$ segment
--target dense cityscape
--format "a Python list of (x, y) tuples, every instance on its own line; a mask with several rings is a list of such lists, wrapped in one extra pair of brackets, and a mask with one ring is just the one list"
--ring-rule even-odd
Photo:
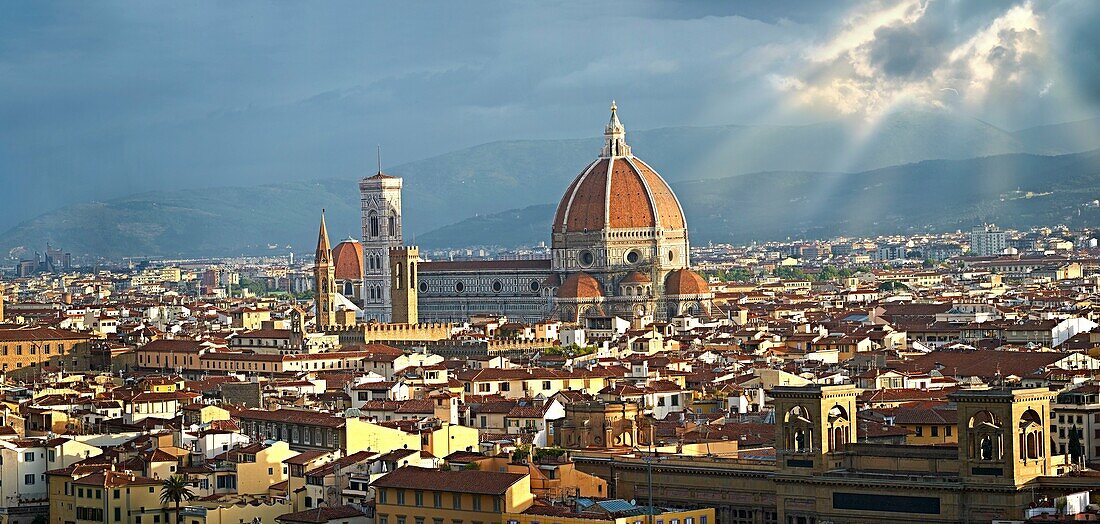
[(1095, 38), (1100, 4), (1083, 0), (972, 2), (929, 0), (710, 2), (204, 2), (0, 2), (0, 391), (0, 524), (694, 524), (1051, 523), (1100, 522), (1100, 131), (1100, 42)]
[(1094, 232), (1057, 227), (1012, 232), (988, 223), (948, 234), (690, 247), (680, 204), (659, 175), (632, 153), (613, 104), (602, 153), (572, 183), (558, 206), (550, 247), (491, 253), (475, 250), (423, 253), (402, 243), (401, 179), (379, 172), (360, 181), (363, 237), (331, 245), (323, 212), (314, 256), (212, 260), (126, 260), (109, 268), (75, 269), (71, 255), (53, 246), (6, 269), (0, 304), (0, 370), (2, 377), (3, 522), (238, 522), (407, 524), (477, 522), (663, 524), (810, 522), (848, 518), (939, 521), (1016, 519), (1085, 511), (1100, 455), (1100, 326), (1092, 300), (1100, 290), (1100, 252)]

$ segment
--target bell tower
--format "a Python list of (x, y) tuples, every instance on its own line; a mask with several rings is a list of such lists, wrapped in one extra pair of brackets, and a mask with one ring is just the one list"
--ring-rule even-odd
[(323, 209), (321, 219), (315, 258), (315, 265), (314, 270), (316, 327), (317, 331), (323, 331), (335, 325), (335, 296), (334, 267)]
[(363, 263), (362, 299), (364, 306), (364, 319), (390, 323), (392, 302), (390, 291), (391, 271), (389, 249), (403, 246), (401, 203), (402, 179), (382, 173), (379, 154), (379, 168), (377, 174), (362, 179), (359, 183), (361, 198)]
[(1050, 421), (1050, 406), (1056, 394), (1045, 388), (997, 388), (985, 390), (964, 390), (953, 393), (948, 398), (957, 404), (960, 474), (964, 482), (986, 485), (995, 484), (1019, 486), (1038, 477), (1052, 474), (1049, 449), (1050, 436), (1045, 433)]
[(416, 246), (398, 247), (389, 249), (389, 265), (391, 272), (390, 296), (392, 297), (392, 308), (391, 321), (395, 323), (410, 324), (418, 324), (418, 270), (419, 252)]
[(836, 385), (776, 386), (772, 392), (776, 429), (777, 465), (779, 470), (792, 474), (811, 474), (825, 471), (837, 466), (833, 453), (844, 451), (845, 444), (857, 442), (856, 401), (858, 390), (852, 385)]

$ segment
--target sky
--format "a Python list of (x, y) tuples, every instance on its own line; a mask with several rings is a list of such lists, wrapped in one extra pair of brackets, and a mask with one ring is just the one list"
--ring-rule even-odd
[(950, 110), (1009, 130), (1100, 116), (1100, 2), (1089, 0), (928, 0), (701, 2), (607, 1), (478, 2), (34, 1), (0, 0), (0, 231), (61, 205), (157, 189), (200, 188), (291, 180), (359, 176), (374, 169), (377, 144), (387, 166), (497, 140), (595, 136), (613, 98), (634, 129), (689, 125), (791, 125), (840, 118), (874, 121), (888, 112), (909, 108)]

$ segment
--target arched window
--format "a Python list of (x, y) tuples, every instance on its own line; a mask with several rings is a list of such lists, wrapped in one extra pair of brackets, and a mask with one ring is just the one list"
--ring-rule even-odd
[(1037, 460), (1045, 456), (1043, 421), (1042, 417), (1033, 409), (1029, 409), (1022, 414), (1019, 425), (1020, 460)]
[(842, 407), (838, 405), (834, 405), (828, 413), (829, 435), (829, 440), (830, 450), (835, 450), (843, 446), (848, 443), (848, 431), (850, 422), (847, 411)]
[(397, 232), (396, 223), (396, 218), (394, 214), (390, 214), (388, 218), (388, 227), (387, 234), (392, 237), (395, 237)]
[(379, 226), (379, 220), (377, 214), (377, 212), (372, 210), (368, 213), (369, 221), (370, 235), (373, 237), (377, 237), (380, 235)]
[(990, 411), (979, 411), (972, 416), (968, 424), (968, 447), (967, 452), (970, 459), (985, 461), (993, 461), (1001, 459), (1003, 452), (1003, 429), (1000, 423)]
[(787, 436), (786, 447), (788, 451), (799, 453), (808, 453), (813, 451), (813, 423), (806, 409), (800, 406), (795, 406), (788, 411), (784, 420), (787, 431)]

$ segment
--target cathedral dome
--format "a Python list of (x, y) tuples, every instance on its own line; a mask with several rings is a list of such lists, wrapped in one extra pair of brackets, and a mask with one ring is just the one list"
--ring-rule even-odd
[(569, 275), (558, 290), (557, 298), (576, 299), (582, 299), (599, 298), (604, 296), (601, 290), (599, 282), (591, 276), (582, 272)]
[(332, 255), (334, 267), (334, 278), (342, 280), (363, 280), (363, 251), (361, 243), (354, 239), (348, 238), (336, 246), (332, 250)]
[(694, 271), (687, 269), (678, 269), (670, 272), (665, 279), (665, 294), (670, 296), (683, 295), (702, 295), (710, 293), (709, 286), (704, 278)]
[(686, 224), (680, 204), (669, 186), (659, 174), (639, 158), (633, 156), (625, 140), (625, 132), (617, 116), (617, 110), (613, 103), (610, 121), (605, 131), (605, 145), (600, 157), (584, 169), (571, 183), (558, 205), (553, 225), (554, 233), (599, 231), (609, 229), (634, 229), (645, 228), (686, 229)]

